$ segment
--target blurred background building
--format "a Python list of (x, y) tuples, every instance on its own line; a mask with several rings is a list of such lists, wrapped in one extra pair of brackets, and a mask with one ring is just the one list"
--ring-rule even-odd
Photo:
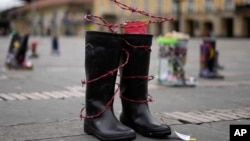
[(27, 2), (24, 6), (15, 9), (9, 12), (9, 23), (12, 29), (19, 32), (28, 32), (34, 35), (51, 35), (55, 34), (60, 35), (78, 35), (82, 34), (85, 30), (83, 24), (84, 26), (84, 14), (91, 11), (93, 0), (27, 0)]
[[(158, 35), (174, 30), (186, 33), (194, 37), (199, 37), (204, 35), (208, 31), (212, 31), (215, 36), (220, 37), (250, 37), (250, 0), (117, 0), (128, 5), (148, 12), (153, 15), (157, 15), (165, 17), (172, 17), (176, 20), (172, 22), (166, 22), (162, 24), (152, 24), (148, 27), (151, 34)], [(83, 20), (84, 14), (89, 13), (104, 17), (109, 22), (123, 23), (127, 21), (136, 20), (146, 20), (144, 16), (126, 11), (123, 10), (108, 0), (25, 0), (28, 2), (25, 5), (19, 8), (0, 13), (6, 18), (9, 24), (9, 29), (20, 31), (26, 30), (35, 35), (47, 35), (51, 34), (70, 35), (82, 35), (86, 29), (105, 31), (105, 28), (97, 26)]]
[[(156, 35), (163, 34), (170, 31), (174, 30), (183, 32), (187, 33), (192, 36), (203, 36), (204, 32), (208, 30), (213, 31), (216, 36), (227, 37), (250, 37), (250, 0), (119, 0), (120, 2), (125, 3), (130, 6), (138, 8), (148, 12), (153, 15), (157, 15), (165, 17), (174, 17), (176, 20), (173, 22), (168, 22), (161, 24), (151, 24), (149, 28), (150, 33)], [(131, 13), (120, 9), (108, 0), (95, 0), (93, 12), (95, 15), (108, 16), (108, 17), (118, 21), (121, 23), (125, 21), (129, 21), (131, 17)], [(141, 19), (146, 18), (136, 14), (132, 14), (132, 18)]]

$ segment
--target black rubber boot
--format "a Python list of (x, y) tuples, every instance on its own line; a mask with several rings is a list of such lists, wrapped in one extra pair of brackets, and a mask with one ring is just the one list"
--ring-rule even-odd
[(20, 66), (21, 66), (24, 61), (25, 61), (26, 53), (28, 50), (29, 35), (27, 34), (23, 36), (21, 41), (20, 46), (16, 52), (15, 54), (15, 58)]
[[(130, 52), (130, 56), (127, 63), (124, 68), (120, 69), (121, 75), (121, 92), (122, 108), (122, 112), (120, 116), (120, 121), (124, 124), (130, 127), (140, 134), (144, 136), (155, 138), (164, 138), (171, 134), (171, 130), (169, 126), (163, 125), (154, 118), (151, 114), (148, 105), (147, 101), (148, 97), (148, 81), (147, 77), (149, 72), (150, 52), (150, 47), (152, 43), (152, 35), (144, 35), (126, 34), (122, 36), (123, 40), (124, 38), (123, 47)], [(127, 59), (125, 52), (122, 56), (121, 62), (123, 62)], [(146, 49), (141, 47), (146, 46)]]
[[(113, 97), (115, 93), (114, 91), (117, 71), (111, 71), (118, 67), (121, 53), (121, 41), (118, 34), (106, 33), (100, 32), (96, 32), (92, 31), (86, 33), (85, 63), (86, 75), (86, 115), (84, 121), (84, 131), (88, 134), (93, 135), (101, 140), (113, 141), (130, 140), (135, 139), (136, 135), (134, 131), (121, 123), (114, 114), (113, 107)], [(109, 74), (104, 77), (99, 77), (104, 75)]]
[(16, 66), (17, 62), (16, 64), (17, 61), (15, 60), (16, 56), (15, 58), (15, 53), (18, 47), (19, 48), (20, 46), (21, 38), (19, 34), (20, 33), (14, 32), (16, 33), (11, 33), (13, 34), (11, 40), (10, 44), (6, 58), (5, 68), (6, 67), (8, 69), (10, 69)]

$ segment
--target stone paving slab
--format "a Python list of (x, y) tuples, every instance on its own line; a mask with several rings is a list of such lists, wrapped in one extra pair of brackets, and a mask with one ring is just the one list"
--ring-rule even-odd
[(33, 124), (13, 125), (15, 126), (0, 127), (0, 131), (1, 135), (0, 140), (3, 141), (15, 141), (20, 140), (18, 141), (30, 140), (34, 140), (48, 138), (55, 138), (67, 136), (82, 135), (83, 135), (82, 124), (82, 123), (83, 122), (75, 120), (77, 121), (67, 121), (57, 122), (47, 123)]
[[(34, 71), (12, 71), (0, 70), (0, 93), (7, 94), (17, 100), (8, 100), (0, 97), (0, 119), (0, 141), (23, 141), (49, 140), (52, 141), (97, 141), (94, 137), (85, 134), (82, 130), (82, 126), (81, 121), (77, 120), (65, 121), (60, 119), (70, 119), (69, 117), (77, 117), (81, 106), (84, 105), (84, 88), (82, 88), (80, 81), (84, 72), (84, 37), (77, 39), (61, 37), (61, 44), (60, 48), (63, 53), (59, 56), (52, 56), (49, 54), (50, 50), (50, 39), (38, 38), (44, 42), (40, 43), (38, 50), (40, 55), (39, 59), (32, 60), (34, 64)], [(157, 101), (150, 108), (154, 111), (165, 111), (170, 114), (176, 111), (181, 111), (182, 114), (190, 116), (207, 116), (211, 122), (195, 124), (195, 123), (186, 124), (186, 122), (181, 122), (179, 116), (175, 118), (168, 118), (163, 116), (162, 121), (171, 124), (172, 128), (184, 134), (189, 134), (195, 136), (200, 141), (228, 141), (228, 132), (230, 124), (249, 124), (249, 107), (242, 108), (249, 103), (250, 74), (249, 55), (250, 48), (249, 47), (250, 40), (231, 40), (218, 40), (217, 48), (220, 52), (220, 62), (226, 67), (222, 72), (225, 76), (225, 80), (214, 80), (198, 79), (198, 85), (194, 88), (190, 89), (174, 88), (160, 86), (156, 83), (152, 84), (155, 80), (150, 81), (149, 89)], [(188, 75), (197, 77), (199, 69), (199, 47), (201, 39), (189, 42), (186, 69)], [(40, 98), (35, 100), (23, 100), (13, 95), (8, 94), (15, 93), (19, 95), (26, 94), (37, 93), (41, 94), (48, 91), (50, 99), (44, 99)], [(152, 49), (150, 67), (150, 74), (155, 74), (158, 70), (156, 63), (158, 52), (157, 53), (158, 45), (154, 41)], [(0, 67), (3, 68), (9, 40), (0, 38), (3, 47), (0, 50)], [(67, 99), (61, 97), (56, 97), (50, 92), (61, 92), (65, 95), (65, 91), (72, 96)], [(213, 109), (212, 111), (228, 115), (222, 116), (216, 114), (210, 113), (202, 109)], [(155, 140), (142, 137), (138, 135), (137, 141), (146, 141)], [(173, 135), (168, 140), (173, 141), (178, 139)], [(235, 115), (239, 119), (229, 120)], [(226, 109), (229, 107), (240, 107), (235, 109)], [(77, 44), (72, 49), (72, 43)], [(121, 108), (120, 103), (117, 108)], [(70, 86), (69, 89), (64, 86)], [(224, 110), (229, 110), (229, 112), (223, 111)], [(219, 110), (213, 108), (221, 108)], [(80, 98), (73, 98), (78, 96)]]
[(0, 93), (0, 100), (2, 97), (2, 101), (3, 100), (9, 101), (16, 100), (16, 98), (11, 96), (7, 94), (2, 93), (1, 95)]
[[(249, 114), (248, 108), (250, 107), (246, 106), (243, 106), (245, 107), (240, 107), (236, 109), (237, 108), (231, 109), (219, 109), (205, 110), (190, 112), (172, 112), (168, 113), (164, 112), (164, 115), (169, 118), (173, 118), (177, 120), (179, 120), (183, 122), (196, 124), (209, 122), (220, 121), (226, 121), (242, 119), (250, 119), (250, 116), (246, 115)], [(242, 113), (238, 114), (237, 113), (238, 111)], [(243, 117), (242, 115), (243, 113)]]
[[(68, 87), (64, 87), (68, 90), (54, 91), (46, 91), (38, 92), (24, 93), (18, 94), (14, 94), (10, 95), (7, 93), (0, 93), (0, 101), (4, 101), (23, 100), (27, 100), (25, 99), (34, 100), (47, 99), (51, 98), (60, 99), (65, 98), (80, 97), (84, 97), (85, 95), (85, 88), (80, 86), (66, 86)], [(218, 82), (213, 82), (205, 81), (201, 84), (197, 85), (197, 87), (211, 87), (209, 88), (216, 87), (227, 87), (238, 86), (242, 83), (247, 84), (250, 86), (250, 81), (236, 82), (230, 82), (226, 81)], [(156, 83), (149, 83), (148, 88), (150, 89), (148, 90), (158, 89), (162, 89), (167, 88)], [(250, 111), (249, 107), (247, 110), (249, 110)]]
[[(69, 139), (78, 140), (76, 139), (92, 140), (97, 140), (97, 139), (93, 137), (88, 135), (84, 132), (83, 131), (83, 121), (73, 119), (71, 120), (54, 122), (36, 123), (21, 124), (9, 126), (0, 126), (0, 140), (3, 141), (16, 141), (37, 140), (63, 140), (67, 141)], [(181, 123), (172, 119), (164, 119), (168, 121), (168, 125), (176, 125), (176, 123), (181, 124), (183, 123)], [(144, 140), (144, 137), (140, 137), (138, 138), (143, 138)]]
[(62, 99), (67, 98), (80, 97), (84, 97), (85, 95), (85, 90), (82, 90), (81, 87), (67, 87), (68, 90), (54, 91), (47, 91), (39, 92), (23, 93), (19, 94), (15, 93), (10, 93), (4, 94), (6, 93), (0, 93), (0, 101), (5, 101), (22, 100), (37, 100), (54, 99)]
[(9, 95), (16, 98), (18, 100), (28, 100), (26, 97), (16, 93), (8, 93), (8, 95)]
[[(81, 140), (94, 141), (99, 141), (92, 136), (87, 135), (83, 130), (82, 125), (83, 127), (83, 122), (78, 119), (72, 119), (70, 120), (69, 119), (65, 120), (52, 122), (34, 123), (19, 124), (7, 126), (0, 126), (0, 141), (28, 141), (32, 140), (53, 141), (66, 141), (70, 140), (75, 141)], [(191, 135), (199, 140), (206, 141), (224, 141), (228, 140), (229, 134), (228, 129), (230, 124), (237, 121), (223, 121), (206, 123), (208, 121), (203, 121), (199, 120), (199, 123), (196, 118), (190, 118), (195, 121), (194, 123), (190, 124), (185, 123), (180, 121), (179, 122), (180, 118), (176, 118), (177, 116), (173, 118), (168, 117), (173, 113), (155, 113), (154, 116), (164, 124), (170, 125), (172, 129), (172, 132), (175, 131), (185, 134)], [(189, 117), (184, 114), (195, 116), (193, 112), (172, 112), (174, 113), (178, 113), (179, 116), (186, 116), (185, 118), (189, 118)], [(157, 139), (152, 139), (143, 137), (137, 134), (137, 139), (134, 141), (141, 140), (150, 141), (154, 141)], [(176, 141), (180, 140), (174, 133), (166, 140), (172, 141)], [(212, 111), (223, 111), (227, 110), (219, 109), (217, 110), (213, 109), (207, 111), (211, 112)], [(238, 121), (244, 121), (246, 124), (250, 120), (243, 119)], [(227, 123), (220, 126), (215, 126), (224, 122)], [(239, 109), (246, 109), (246, 107), (236, 108)], [(218, 128), (223, 128), (223, 130), (217, 129)], [(216, 127), (216, 130), (212, 128)], [(201, 112), (206, 113), (206, 111)]]
[[(3, 127), (0, 127), (0, 141), (35, 141), (37, 140), (42, 141), (81, 141), (79, 140), (86, 141), (100, 141), (94, 137), (83, 132), (82, 121), (76, 120), (71, 120), (69, 121), (61, 121), (48, 123), (32, 124), (27, 124)], [(197, 138), (197, 141), (229, 141), (229, 126), (232, 124), (244, 124), (249, 123), (249, 120), (242, 120), (240, 121), (225, 121), (209, 123), (210, 124), (206, 123), (198, 125), (192, 124), (173, 124), (175, 125), (169, 124), (172, 130), (172, 134), (168, 138), (164, 139), (153, 139), (144, 137), (138, 134), (135, 141), (157, 141), (161, 140), (176, 141), (181, 141), (174, 132), (175, 131), (186, 135), (190, 135), (192, 137)]]

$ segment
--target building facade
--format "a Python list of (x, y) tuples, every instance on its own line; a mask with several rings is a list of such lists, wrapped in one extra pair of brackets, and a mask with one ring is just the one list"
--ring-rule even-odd
[(85, 30), (85, 25), (83, 15), (92, 9), (93, 5), (93, 0), (37, 0), (29, 3), (24, 6), (19, 8), (11, 13), (11, 26), (13, 30), (20, 32), (28, 32), (34, 35), (50, 35), (54, 34), (63, 35), (77, 35), (81, 34), (82, 35)]
[[(211, 30), (216, 36), (221, 37), (250, 37), (250, 0), (117, 0), (120, 2), (138, 9), (146, 11), (153, 15), (156, 15), (164, 17), (172, 17), (176, 19), (172, 22), (167, 22), (160, 24), (150, 24), (149, 29), (149, 33), (156, 35), (163, 34), (170, 31), (176, 30), (182, 32), (187, 33), (192, 36), (196, 37), (203, 36), (207, 30)], [(123, 23), (127, 21), (136, 20), (143, 20), (147, 19), (147, 17), (122, 9), (109, 0), (94, 0), (93, 14), (104, 17), (107, 21), (112, 22), (116, 22)], [(105, 28), (95, 25), (95, 30), (106, 30)]]

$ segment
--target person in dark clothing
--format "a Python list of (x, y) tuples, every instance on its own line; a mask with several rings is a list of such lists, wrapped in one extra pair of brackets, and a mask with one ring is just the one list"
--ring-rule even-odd
[(52, 56), (54, 54), (59, 55), (60, 54), (59, 50), (59, 46), (58, 37), (59, 36), (55, 35), (52, 37)]

